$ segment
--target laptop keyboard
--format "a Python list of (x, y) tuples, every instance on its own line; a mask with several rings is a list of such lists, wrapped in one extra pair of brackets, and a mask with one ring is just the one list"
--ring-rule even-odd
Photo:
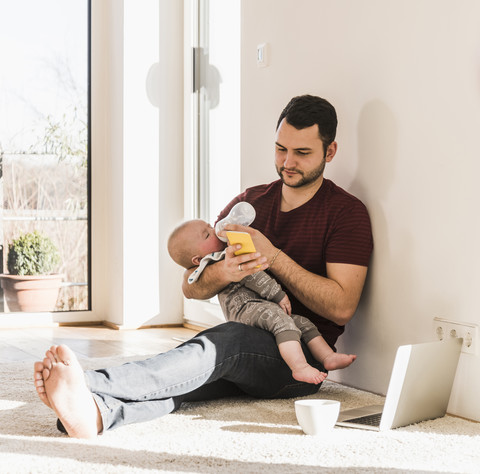
[(369, 415), (351, 419), (345, 420), (343, 421), (350, 423), (362, 424), (366, 425), (375, 426), (379, 426), (382, 414), (383, 413), (376, 413), (378, 414)]

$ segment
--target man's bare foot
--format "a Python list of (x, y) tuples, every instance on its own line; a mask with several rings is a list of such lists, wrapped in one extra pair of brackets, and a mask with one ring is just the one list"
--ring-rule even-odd
[(41, 400), (48, 406), (53, 409), (70, 436), (76, 438), (91, 438), (96, 436), (103, 428), (100, 414), (92, 395), (86, 384), (83, 371), (74, 353), (65, 345), (53, 346), (46, 352), (46, 356), (43, 362), (36, 362), (34, 368), (34, 379), (37, 392)]
[(313, 384), (319, 384), (325, 380), (328, 374), (321, 372), (317, 369), (307, 364), (303, 366), (292, 370), (292, 375), (294, 379), (300, 381)]
[(353, 363), (357, 356), (355, 355), (332, 352), (324, 359), (322, 363), (326, 370), (333, 370), (345, 368)]

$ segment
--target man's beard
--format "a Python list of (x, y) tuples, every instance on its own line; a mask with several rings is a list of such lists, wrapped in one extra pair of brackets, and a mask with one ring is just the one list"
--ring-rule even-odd
[(322, 163), (316, 168), (307, 174), (299, 170), (294, 169), (292, 170), (299, 174), (301, 178), (298, 182), (294, 183), (287, 183), (283, 176), (282, 172), (285, 170), (285, 167), (279, 167), (281, 168), (276, 167), (277, 172), (280, 178), (285, 185), (290, 187), (295, 188), (301, 187), (307, 185), (316, 181), (322, 176), (325, 168), (326, 161), (327, 160), (323, 159)]

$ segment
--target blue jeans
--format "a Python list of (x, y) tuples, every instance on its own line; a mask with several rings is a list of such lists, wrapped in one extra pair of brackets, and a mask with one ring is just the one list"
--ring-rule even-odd
[[(273, 335), (267, 331), (235, 322), (228, 322), (202, 332), (176, 348), (143, 361), (130, 362), (117, 367), (85, 372), (87, 382), (101, 413), (104, 430), (115, 428), (124, 424), (146, 421), (165, 415), (179, 408), (182, 402), (206, 400), (241, 394), (245, 394), (259, 398), (286, 398), (310, 395), (318, 391), (319, 386), (296, 381), (292, 376), (291, 371), (280, 355)], [(301, 343), (308, 362), (320, 370), (325, 371), (322, 365), (313, 358), (306, 345)]]

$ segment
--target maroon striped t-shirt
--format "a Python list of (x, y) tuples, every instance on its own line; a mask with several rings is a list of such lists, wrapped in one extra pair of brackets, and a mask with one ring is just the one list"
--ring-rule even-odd
[[(348, 193), (328, 179), (324, 179), (322, 185), (313, 198), (301, 206), (288, 212), (280, 212), (282, 181), (278, 180), (269, 184), (256, 186), (248, 189), (231, 201), (218, 217), (218, 221), (225, 217), (238, 201), (247, 201), (255, 207), (256, 217), (251, 226), (260, 231), (271, 241), (274, 246), (280, 249), (302, 267), (316, 274), (326, 277), (326, 263), (341, 263), (368, 266), (373, 246), (373, 241), (369, 216), (366, 208), (361, 201)], [(326, 319), (310, 310), (297, 300), (277, 277), (277, 279), (292, 301), (292, 313), (307, 317), (315, 324), (328, 343), (333, 346), (344, 328)]]

